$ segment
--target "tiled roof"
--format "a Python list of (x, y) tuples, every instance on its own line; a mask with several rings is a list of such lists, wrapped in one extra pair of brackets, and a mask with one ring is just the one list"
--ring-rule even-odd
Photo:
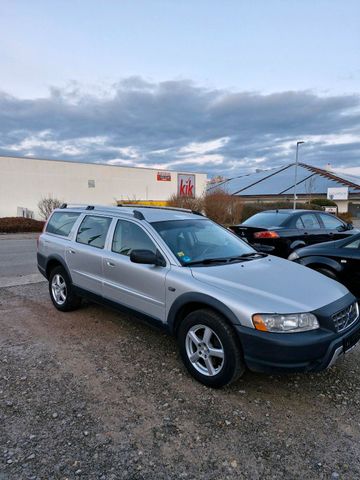
[[(224, 188), (227, 192), (233, 195), (250, 196), (294, 194), (295, 163), (283, 167), (277, 168), (232, 178), (217, 184), (209, 186), (208, 190), (220, 187)], [(360, 193), (360, 178), (354, 176), (339, 174), (308, 165), (303, 163), (299, 163), (297, 173), (297, 186), (296, 190), (297, 194), (327, 194), (328, 187), (349, 187), (349, 193)]]

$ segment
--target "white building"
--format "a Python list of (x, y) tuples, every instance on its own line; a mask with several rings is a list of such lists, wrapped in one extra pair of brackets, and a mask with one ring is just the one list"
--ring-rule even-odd
[(66, 203), (115, 205), (123, 201), (140, 201), (144, 203), (164, 204), (172, 194), (180, 194), (186, 196), (201, 196), (206, 189), (207, 175), (202, 173), (197, 173), (166, 171), (148, 168), (136, 168), (99, 164), (37, 159), (33, 158), (0, 157), (0, 217), (17, 216), (32, 216), (39, 219), (38, 203), (42, 198), (53, 197)]

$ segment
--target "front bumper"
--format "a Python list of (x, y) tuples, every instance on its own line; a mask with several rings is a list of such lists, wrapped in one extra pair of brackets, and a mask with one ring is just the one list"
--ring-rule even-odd
[(332, 366), (338, 357), (351, 350), (360, 339), (360, 318), (352, 326), (340, 333), (322, 327), (316, 330), (300, 333), (269, 333), (238, 325), (234, 326), (238, 333), (243, 350), (245, 363), (250, 370), (259, 372), (274, 373), (282, 373), (320, 371)]

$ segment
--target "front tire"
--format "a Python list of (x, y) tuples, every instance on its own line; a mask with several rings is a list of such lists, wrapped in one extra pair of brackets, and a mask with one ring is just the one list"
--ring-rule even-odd
[(189, 372), (194, 378), (208, 387), (219, 388), (229, 384), (238, 379), (244, 373), (246, 368), (242, 358), (242, 352), (237, 338), (233, 329), (223, 317), (214, 311), (205, 309), (201, 309), (190, 313), (180, 324), (177, 337), (181, 356), (185, 366)]
[(62, 266), (58, 266), (53, 269), (50, 274), (49, 279), (49, 291), (51, 299), (54, 305), (58, 310), (63, 311), (71, 311), (76, 309), (80, 306), (81, 302), (81, 298), (77, 296), (74, 292), (70, 279), (66, 271)]

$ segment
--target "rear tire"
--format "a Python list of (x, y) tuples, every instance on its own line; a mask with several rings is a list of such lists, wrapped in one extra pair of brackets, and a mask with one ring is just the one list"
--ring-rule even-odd
[(208, 387), (219, 388), (229, 384), (233, 382), (243, 375), (246, 369), (243, 359), (239, 342), (233, 329), (223, 317), (214, 311), (206, 309), (202, 309), (190, 313), (180, 324), (177, 337), (181, 356), (185, 366), (189, 372), (194, 378)]
[(80, 307), (81, 302), (81, 298), (74, 293), (74, 290), (69, 277), (66, 271), (62, 266), (58, 266), (53, 269), (50, 274), (49, 279), (49, 289), (50, 297), (55, 307), (59, 310), (64, 312), (67, 311), (71, 311), (76, 309)]

